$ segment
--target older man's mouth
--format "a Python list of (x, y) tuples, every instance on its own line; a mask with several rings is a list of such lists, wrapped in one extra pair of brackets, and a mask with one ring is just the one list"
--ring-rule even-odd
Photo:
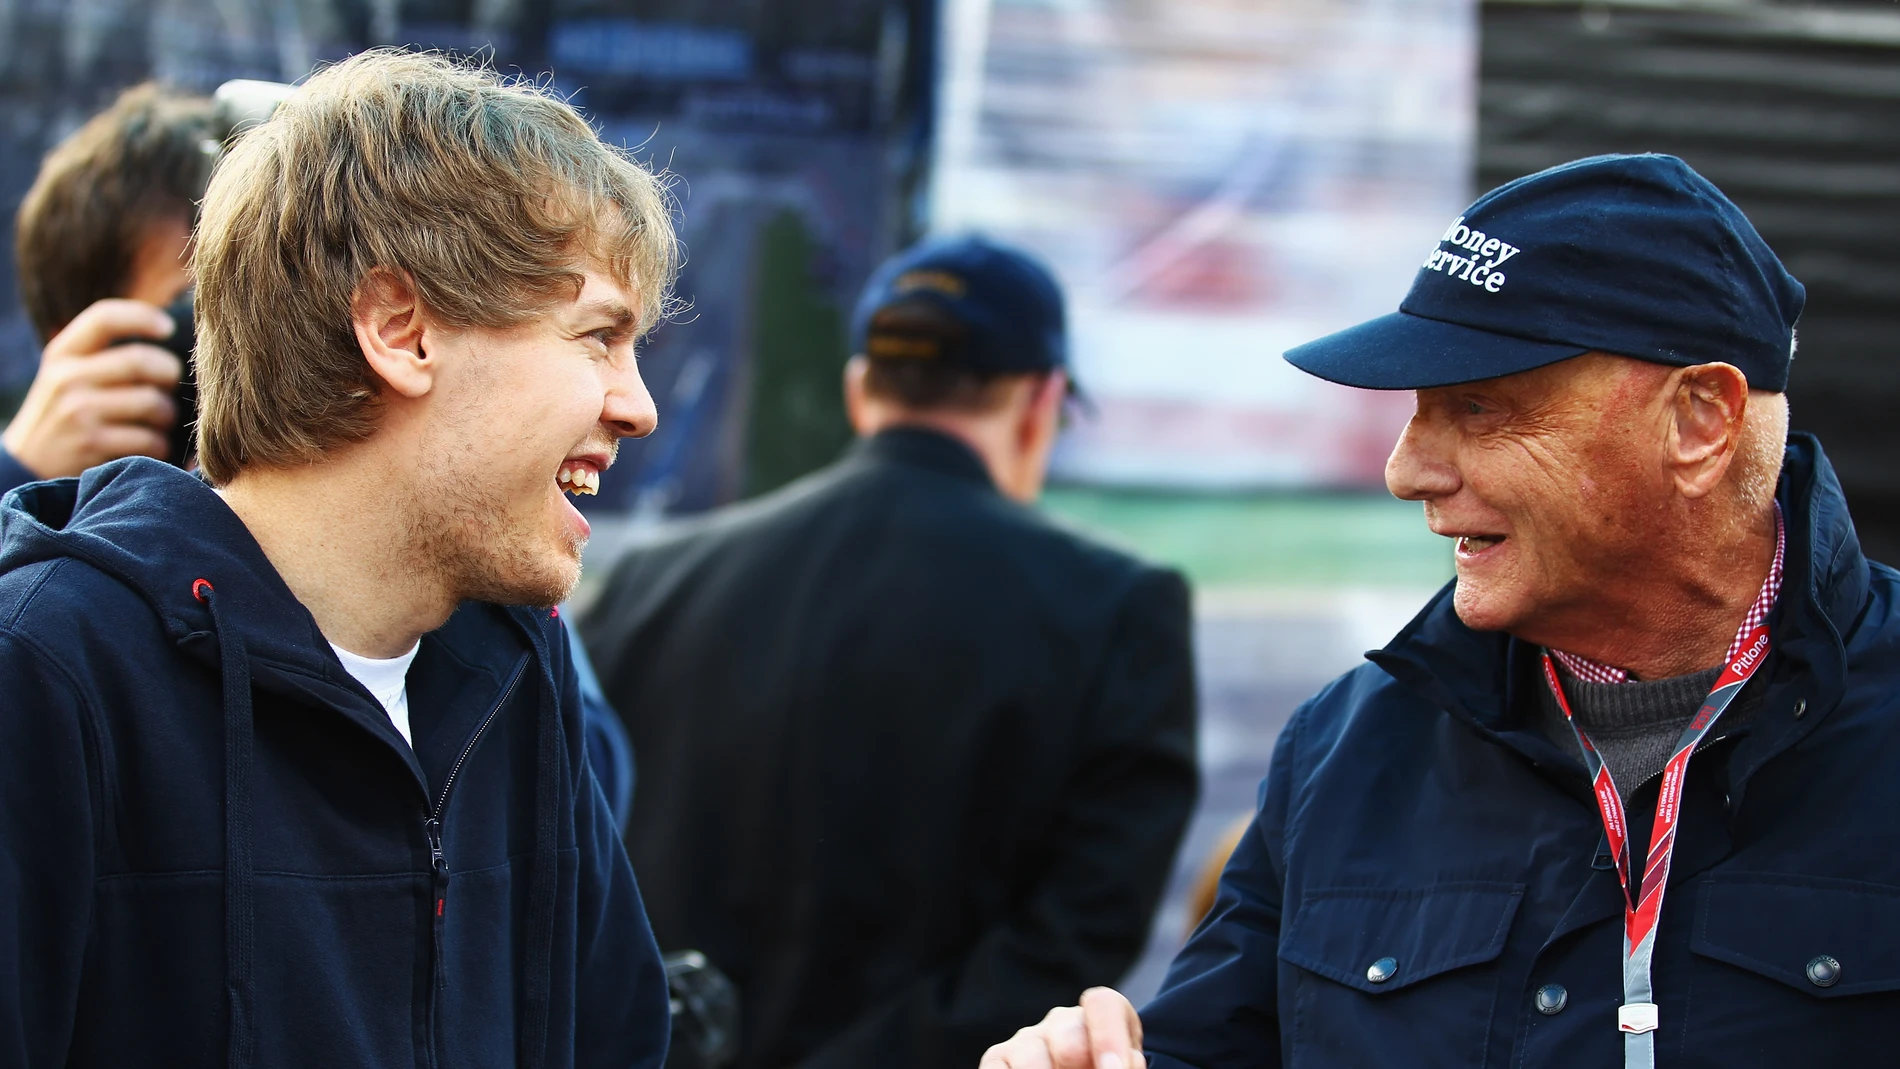
[(1463, 535), (1456, 538), (1456, 551), (1458, 556), (1462, 558), (1478, 556), (1504, 542), (1505, 538), (1501, 536), (1477, 535)]

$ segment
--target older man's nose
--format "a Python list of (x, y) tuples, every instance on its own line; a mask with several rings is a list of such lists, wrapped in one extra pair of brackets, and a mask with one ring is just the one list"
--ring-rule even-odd
[(628, 366), (610, 380), (601, 421), (615, 437), (644, 437), (652, 433), (657, 425), (657, 411), (654, 401), (635, 365), (630, 362)]
[(1422, 501), (1448, 496), (1456, 492), (1461, 484), (1457, 469), (1434, 449), (1438, 436), (1420, 419), (1416, 417), (1404, 429), (1387, 463), (1385, 474), (1388, 491), (1400, 499)]

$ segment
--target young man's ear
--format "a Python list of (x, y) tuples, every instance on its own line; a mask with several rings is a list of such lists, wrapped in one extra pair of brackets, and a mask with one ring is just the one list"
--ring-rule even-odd
[(379, 267), (368, 274), (357, 287), (352, 300), (352, 326), (362, 352), (373, 371), (389, 389), (404, 397), (420, 398), (432, 389), (437, 366), (430, 359), (424, 346), (425, 318), (412, 280), (404, 273)]
[(1703, 498), (1721, 483), (1739, 447), (1749, 399), (1746, 376), (1738, 369), (1725, 363), (1712, 363), (1686, 368), (1680, 373), (1674, 399), (1672, 431), (1666, 460), (1680, 494), (1689, 498)]

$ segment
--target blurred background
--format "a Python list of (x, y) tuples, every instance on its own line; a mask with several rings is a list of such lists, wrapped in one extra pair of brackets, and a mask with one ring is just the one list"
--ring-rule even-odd
[[(1409, 399), (1335, 388), (1290, 371), (1277, 356), (1286, 346), (1391, 310), (1442, 229), (1478, 191), (1551, 164), (1607, 150), (1678, 153), (1738, 201), (1810, 293), (1790, 390), (1795, 427), (1822, 433), (1874, 558), (1900, 560), (1900, 470), (1887, 455), (1900, 360), (1900, 10), (1891, 0), (1618, 0), (610, 0), (0, 0), (0, 200), (8, 226), (43, 152), (128, 85), (152, 78), (204, 93), (231, 77), (295, 80), (319, 63), (371, 45), (397, 43), (476, 54), (568, 93), (609, 137), (673, 176), (689, 258), (679, 289), (691, 308), (653, 333), (642, 366), (663, 414), (657, 434), (626, 449), (590, 505), (602, 558), (662, 520), (767, 491), (833, 459), (848, 437), (837, 388), (852, 298), (879, 258), (927, 233), (977, 228), (1042, 253), (1068, 288), (1077, 370), (1095, 409), (1062, 442), (1049, 510), (1187, 573), (1196, 586), (1206, 789), (1150, 952), (1126, 985), (1139, 1002), (1182, 936), (1187, 875), (1252, 799), (1280, 725), (1302, 697), (1388, 638), (1451, 573), (1448, 548), (1425, 530), (1415, 508), (1384, 496), (1379, 473)], [(7, 257), (0, 259), (0, 416), (17, 404), (39, 357)]]

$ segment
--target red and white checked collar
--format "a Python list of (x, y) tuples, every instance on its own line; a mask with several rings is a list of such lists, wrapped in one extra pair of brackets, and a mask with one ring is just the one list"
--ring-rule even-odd
[[(1744, 637), (1763, 621), (1775, 605), (1782, 585), (1785, 545), (1785, 531), (1780, 505), (1775, 502), (1777, 532), (1776, 545), (1770, 572), (1724, 657), (1724, 663), (1731, 661), (1740, 653)], [(1549, 652), (1569, 675), (1581, 681), (1593, 683), (1623, 683), (1629, 681), (1628, 671), (1586, 658), (1554, 649)]]

